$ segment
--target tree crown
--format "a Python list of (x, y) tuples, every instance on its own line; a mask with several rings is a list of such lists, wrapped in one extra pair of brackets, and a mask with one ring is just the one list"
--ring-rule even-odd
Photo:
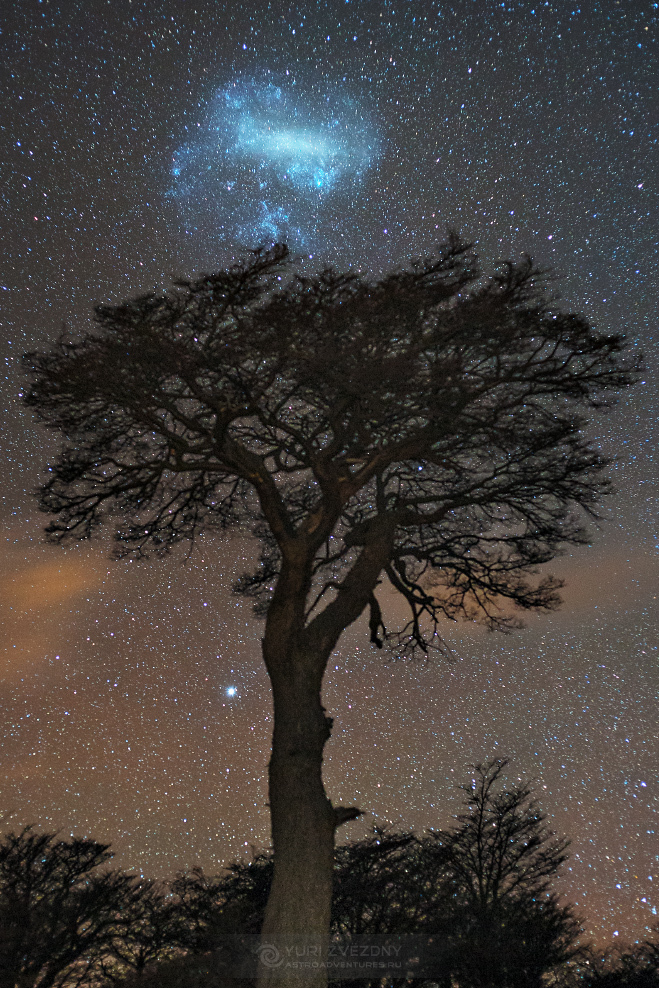
[(526, 908), (529, 902), (545, 899), (552, 880), (568, 856), (569, 841), (554, 834), (546, 825), (546, 815), (540, 809), (529, 783), (505, 785), (503, 775), (508, 762), (500, 758), (474, 766), (471, 784), (462, 785), (465, 810), (456, 816), (456, 826), (447, 831), (435, 831), (431, 833), (432, 842), (458, 895), (466, 898), (472, 908), (490, 910), (516, 903)]
[[(255, 251), (250, 258), (221, 273), (178, 282), (170, 293), (144, 295), (119, 305), (96, 306), (94, 330), (74, 338), (62, 334), (54, 350), (25, 356), (33, 381), (25, 400), (46, 424), (62, 433), (66, 442), (41, 491), (41, 507), (56, 517), (46, 529), (51, 538), (87, 537), (108, 514), (122, 517), (116, 532), (120, 551), (143, 551), (149, 545), (163, 549), (210, 526), (246, 525), (262, 542), (260, 566), (236, 585), (265, 611), (285, 561), (307, 566), (306, 621), (340, 594), (359, 554), (374, 541), (386, 546), (381, 571), (410, 607), (410, 623), (396, 635), (400, 648), (431, 645), (439, 617), (476, 619), (502, 631), (516, 624), (505, 602), (522, 610), (555, 608), (559, 583), (550, 577), (530, 583), (527, 576), (567, 545), (585, 541), (583, 514), (593, 514), (607, 487), (604, 458), (585, 436), (585, 412), (612, 403), (614, 392), (632, 382), (636, 366), (622, 357), (622, 336), (597, 332), (580, 315), (559, 311), (547, 296), (544, 275), (528, 258), (485, 279), (469, 246), (452, 236), (434, 257), (373, 281), (327, 269), (314, 277), (292, 274), (286, 247)], [(384, 630), (378, 599), (369, 593), (371, 639), (380, 646)]]

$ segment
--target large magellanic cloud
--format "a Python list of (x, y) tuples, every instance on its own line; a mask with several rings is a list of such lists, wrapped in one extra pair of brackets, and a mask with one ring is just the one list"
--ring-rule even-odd
[(186, 231), (239, 247), (281, 241), (316, 253), (325, 249), (330, 228), (332, 244), (337, 242), (337, 229), (347, 220), (367, 174), (377, 161), (379, 144), (375, 129), (358, 102), (336, 89), (304, 88), (289, 76), (279, 80), (267, 73), (262, 78), (236, 79), (216, 92), (208, 108), (205, 123), (197, 127), (192, 139), (178, 148), (172, 157), (169, 195), (176, 203), (179, 220)]

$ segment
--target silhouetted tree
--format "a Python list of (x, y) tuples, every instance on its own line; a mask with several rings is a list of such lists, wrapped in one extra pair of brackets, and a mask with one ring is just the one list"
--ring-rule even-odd
[[(346, 938), (368, 935), (422, 935), (431, 933), (435, 942), (432, 985), (449, 988), (450, 969), (444, 947), (451, 934), (450, 903), (439, 900), (443, 894), (442, 864), (434, 853), (429, 854), (426, 844), (411, 833), (397, 833), (376, 827), (368, 838), (337, 847), (335, 857), (334, 891), (332, 909), (332, 933)], [(341, 983), (345, 988), (380, 988), (382, 978), (372, 980), (346, 980)], [(390, 983), (393, 988), (403, 984), (422, 985), (424, 980), (394, 979)]]
[(211, 951), (216, 946), (214, 931), (219, 922), (222, 905), (222, 894), (223, 876), (207, 876), (201, 868), (197, 867), (192, 872), (179, 874), (169, 885), (177, 913), (182, 923), (181, 942), (187, 951), (199, 955)]
[(109, 871), (98, 871), (112, 856), (107, 845), (84, 839), (59, 840), (53, 833), (37, 833), (26, 827), (20, 834), (11, 833), (0, 841), (0, 988), (59, 988), (64, 985), (80, 986), (93, 980), (101, 959), (111, 947), (117, 934), (119, 911), (133, 906), (136, 893), (132, 877)]
[(389, 934), (419, 933), (427, 923), (428, 911), (432, 909), (436, 886), (430, 879), (421, 856), (419, 843), (412, 833), (394, 833), (382, 828), (375, 828), (372, 834), (363, 840), (345, 844), (336, 848), (332, 913), (332, 932), (344, 935)]
[(114, 935), (99, 962), (99, 972), (104, 982), (119, 982), (131, 975), (141, 977), (146, 969), (156, 961), (160, 962), (174, 956), (187, 948), (187, 925), (176, 900), (152, 881), (134, 880), (130, 893), (116, 918)]
[(580, 982), (583, 988), (659, 988), (659, 946), (656, 940), (648, 940), (632, 945), (617, 945), (612, 949), (599, 954), (593, 953), (586, 970), (583, 974)]
[(551, 833), (528, 784), (503, 785), (503, 774), (507, 761), (497, 760), (475, 767), (471, 784), (460, 787), (466, 792), (465, 811), (457, 816), (454, 828), (430, 833), (423, 841), (426, 859), (435, 859), (434, 871), (440, 875), (437, 903), (441, 931), (447, 928), (445, 909), (450, 913), (451, 967), (461, 988), (539, 988), (548, 970), (564, 964), (574, 956), (581, 927), (570, 906), (562, 904), (550, 885), (567, 856), (568, 841)]
[[(269, 794), (276, 868), (262, 932), (326, 935), (330, 924), (334, 830), (360, 811), (331, 805), (321, 781), (322, 755), (332, 727), (319, 699), (325, 667), (344, 630), (367, 610), (372, 643), (388, 638), (399, 651), (438, 646), (437, 622), (443, 617), (479, 620), (494, 629), (515, 626), (510, 610), (548, 610), (557, 606), (559, 584), (550, 577), (531, 583), (527, 577), (565, 546), (586, 541), (580, 514), (592, 512), (606, 488), (603, 456), (586, 439), (584, 411), (600, 408), (633, 379), (633, 369), (621, 359), (622, 337), (594, 331), (582, 316), (559, 311), (544, 294), (542, 273), (527, 259), (484, 279), (466, 245), (453, 238), (435, 257), (373, 282), (328, 270), (314, 277), (289, 277), (287, 248), (276, 247), (218, 274), (178, 282), (175, 291), (97, 307), (95, 329), (74, 339), (63, 335), (53, 351), (26, 356), (32, 382), (25, 399), (46, 425), (62, 433), (66, 443), (41, 492), (41, 509), (58, 516), (46, 529), (53, 539), (89, 536), (105, 517), (118, 516), (117, 538), (123, 552), (166, 548), (205, 529), (238, 525), (262, 539), (261, 565), (236, 586), (266, 614), (263, 655), (273, 688), (274, 725)], [(409, 608), (409, 624), (387, 633), (376, 591), (383, 577)]]
[(219, 938), (227, 934), (259, 934), (272, 882), (273, 861), (271, 853), (255, 853), (251, 861), (234, 862), (228, 865), (224, 873), (218, 876), (207, 876), (200, 867), (180, 875), (170, 884), (175, 910), (180, 917), (185, 929), (181, 942), (191, 952), (199, 954), (216, 949)]

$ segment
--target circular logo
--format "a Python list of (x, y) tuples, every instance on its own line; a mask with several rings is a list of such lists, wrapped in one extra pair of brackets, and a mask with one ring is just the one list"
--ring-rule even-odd
[(275, 968), (279, 966), (283, 963), (283, 958), (277, 948), (272, 944), (263, 944), (258, 947), (257, 953), (261, 964), (268, 968)]

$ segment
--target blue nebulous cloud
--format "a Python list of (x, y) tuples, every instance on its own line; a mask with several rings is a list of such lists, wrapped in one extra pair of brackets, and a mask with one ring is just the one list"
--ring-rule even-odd
[(269, 73), (262, 78), (237, 79), (216, 92), (208, 108), (206, 123), (196, 128), (192, 140), (178, 148), (173, 155), (169, 196), (176, 204), (178, 219), (187, 232), (239, 247), (286, 240), (292, 247), (320, 253), (337, 248), (354, 213), (354, 205), (362, 192), (367, 173), (377, 163), (379, 143), (375, 129), (358, 102), (339, 90), (304, 89), (288, 77), (277, 81)]

